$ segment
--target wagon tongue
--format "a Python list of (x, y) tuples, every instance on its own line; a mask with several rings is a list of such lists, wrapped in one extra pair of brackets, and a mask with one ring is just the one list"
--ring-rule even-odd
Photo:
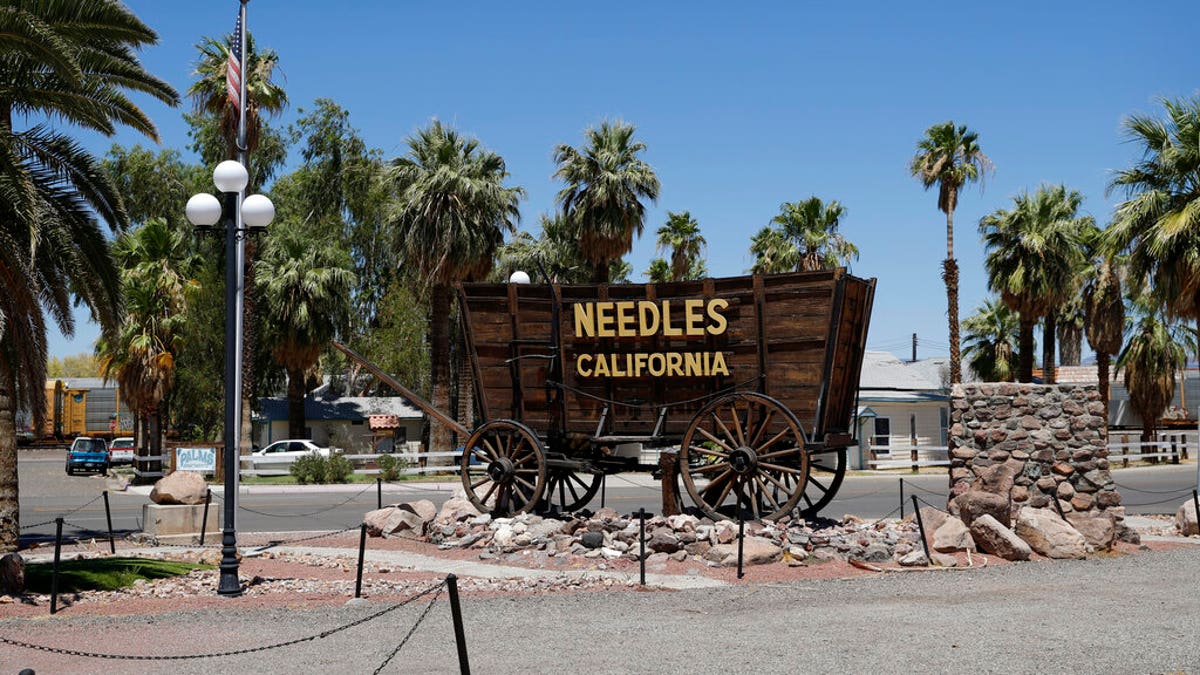
[(754, 473), (757, 467), (757, 456), (754, 450), (749, 447), (743, 446), (735, 449), (729, 453), (728, 459), (730, 466), (735, 473), (739, 475), (743, 475)]

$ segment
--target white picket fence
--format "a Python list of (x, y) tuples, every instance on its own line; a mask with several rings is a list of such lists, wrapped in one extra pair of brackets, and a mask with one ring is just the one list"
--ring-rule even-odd
[(950, 466), (948, 446), (914, 446), (904, 448), (894, 448), (888, 457), (871, 459), (867, 463), (869, 468), (878, 470), (893, 469), (910, 469), (918, 471), (922, 467)]
[[(341, 454), (355, 465), (354, 474), (365, 475), (378, 475), (382, 471), (377, 468), (362, 468), (363, 466), (376, 463), (380, 457), (392, 456), (408, 465), (398, 472), (402, 475), (418, 475), (426, 473), (458, 473), (460, 452), (455, 451), (448, 452), (404, 452), (381, 454)], [(277, 476), (289, 474), (289, 464), (255, 468), (246, 468), (254, 466), (253, 458), (245, 456), (240, 458), (242, 466), (240, 472), (242, 476)], [(435, 458), (454, 458), (449, 466), (433, 466), (427, 461), (425, 466), (421, 466), (421, 461)]]

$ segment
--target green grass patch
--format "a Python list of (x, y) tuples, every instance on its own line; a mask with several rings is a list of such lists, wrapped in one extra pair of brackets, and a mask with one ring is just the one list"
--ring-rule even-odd
[[(93, 590), (116, 590), (133, 585), (139, 579), (153, 580), (182, 575), (198, 569), (216, 569), (212, 566), (141, 558), (114, 557), (110, 558), (80, 559), (61, 561), (59, 567), (59, 593)], [(50, 593), (53, 570), (53, 563), (36, 563), (25, 566), (26, 591), (40, 593)]]
[[(242, 476), (239, 484), (246, 485), (300, 485), (295, 476), (289, 475), (281, 475), (279, 476)], [(457, 473), (448, 473), (443, 475), (401, 475), (394, 481), (387, 482), (443, 482), (448, 480), (455, 481), (459, 479)], [(352, 474), (347, 479), (347, 484), (374, 484), (376, 480), (376, 475)], [(221, 484), (214, 480), (213, 484)]]

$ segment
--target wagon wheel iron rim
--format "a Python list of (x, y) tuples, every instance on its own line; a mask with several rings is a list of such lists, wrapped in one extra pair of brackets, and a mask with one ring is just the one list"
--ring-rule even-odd
[(794, 511), (807, 486), (809, 466), (803, 429), (791, 411), (770, 396), (749, 392), (741, 392), (721, 397), (706, 405), (691, 421), (681, 444), (680, 468), (684, 486), (694, 502), (705, 514), (713, 518), (776, 519)]
[(512, 420), (497, 420), (483, 424), (467, 439), (460, 462), (462, 482), (468, 498), (479, 511), (500, 515), (523, 513), (534, 507), (542, 497), (546, 486), (546, 464), (544, 451), (540, 439), (527, 427)]
[(556, 503), (562, 513), (572, 512), (584, 508), (599, 492), (603, 478), (603, 473), (589, 473), (570, 469), (550, 468), (547, 472), (547, 484), (539, 510), (547, 511)]
[(797, 505), (801, 518), (809, 518), (815, 516), (834, 499), (846, 474), (847, 468), (847, 452), (844, 448), (809, 453), (809, 470), (807, 484)]

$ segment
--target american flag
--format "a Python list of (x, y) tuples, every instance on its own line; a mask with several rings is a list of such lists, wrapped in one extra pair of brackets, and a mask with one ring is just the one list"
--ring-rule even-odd
[(227, 68), (227, 96), (231, 104), (240, 111), (241, 107), (241, 99), (242, 57), (242, 32), (243, 28), (241, 15), (239, 11), (231, 46)]

